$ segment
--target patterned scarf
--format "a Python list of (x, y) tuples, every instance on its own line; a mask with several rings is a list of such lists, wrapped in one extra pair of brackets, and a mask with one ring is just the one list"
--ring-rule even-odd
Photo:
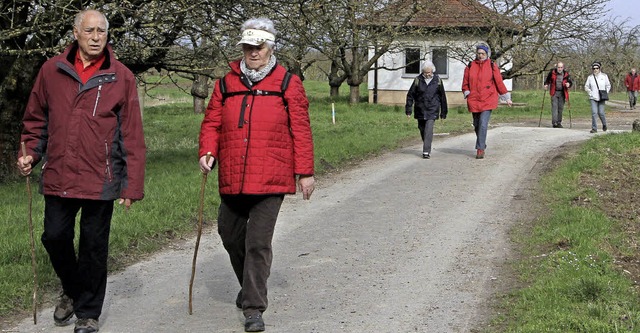
[(257, 83), (266, 77), (270, 72), (276, 64), (276, 59), (275, 55), (271, 55), (269, 61), (265, 67), (258, 71), (251, 69), (247, 68), (243, 57), (242, 61), (241, 59), (240, 68), (242, 73), (246, 75), (249, 80), (253, 83)]

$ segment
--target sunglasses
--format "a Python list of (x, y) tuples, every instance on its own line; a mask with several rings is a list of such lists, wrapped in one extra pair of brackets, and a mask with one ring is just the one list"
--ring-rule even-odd
[(599, 67), (592, 67), (593, 70), (599, 69)]

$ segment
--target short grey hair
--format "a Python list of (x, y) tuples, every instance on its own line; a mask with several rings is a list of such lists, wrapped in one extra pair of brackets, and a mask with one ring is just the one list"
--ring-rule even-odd
[[(270, 33), (276, 36), (277, 34), (273, 21), (267, 18), (262, 17), (260, 18), (252, 18), (246, 21), (241, 25), (240, 31), (241, 35), (245, 30), (250, 29), (262, 30)], [(265, 43), (270, 49), (274, 49), (275, 45), (274, 41), (267, 40)]]
[(96, 10), (89, 9), (87, 10), (83, 10), (76, 14), (74, 20), (74, 26), (76, 29), (80, 29), (82, 22), (84, 19), (85, 15), (89, 12), (97, 13), (97, 14), (101, 15), (104, 20), (106, 24), (106, 31), (108, 31), (109, 27), (109, 23), (105, 15), (101, 12)]
[(426, 60), (423, 65), (422, 68), (422, 72), (426, 71), (425, 70), (425, 69), (430, 68), (434, 74), (436, 72), (436, 68), (432, 61), (428, 60)]

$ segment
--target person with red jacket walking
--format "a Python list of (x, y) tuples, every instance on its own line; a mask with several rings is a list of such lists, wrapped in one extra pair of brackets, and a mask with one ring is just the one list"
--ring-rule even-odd
[[(67, 325), (75, 313), (76, 319), (74, 333), (89, 333), (99, 331), (98, 321), (105, 297), (110, 226), (115, 199), (128, 209), (134, 201), (144, 199), (145, 147), (141, 115), (135, 78), (131, 71), (118, 61), (108, 45), (108, 21), (102, 13), (94, 10), (84, 10), (75, 16), (73, 33), (76, 40), (61, 54), (44, 63), (35, 81), (23, 118), (22, 140), (26, 147), (26, 156), (19, 156), (17, 164), (22, 176), (30, 174), (34, 166), (43, 160), (40, 189), (44, 197), (44, 230), (41, 240), (48, 253), (53, 267), (61, 282), (63, 292), (54, 310), (54, 323), (58, 326)], [(74, 231), (76, 215), (81, 210), (78, 256), (74, 250)]]
[(625, 80), (625, 85), (627, 89), (629, 100), (630, 109), (635, 109), (638, 94), (638, 90), (640, 90), (640, 76), (636, 72), (636, 68), (632, 68), (630, 72), (626, 75)]
[(562, 62), (558, 62), (555, 67), (555, 68), (550, 71), (545, 80), (544, 88), (549, 90), (552, 108), (552, 124), (553, 128), (563, 128), (562, 124), (562, 117), (565, 101), (569, 102), (569, 89), (573, 84), (572, 79), (568, 71), (564, 68), (564, 64)]
[(245, 319), (245, 332), (265, 331), (265, 325), (262, 316), (267, 307), (267, 280), (270, 274), (272, 259), (272, 240), (277, 217), (285, 194), (295, 194), (296, 186), (302, 193), (303, 199), (308, 200), (314, 191), (314, 158), (312, 135), (308, 110), (309, 104), (302, 82), (298, 76), (287, 73), (286, 69), (277, 63), (274, 51), (276, 30), (272, 21), (264, 18), (246, 20), (241, 27), (242, 37), (238, 44), (242, 47), (243, 58), (230, 63), (231, 70), (216, 83), (202, 123), (199, 138), (199, 165), (203, 173), (209, 173), (217, 162), (219, 190), (221, 199), (218, 218), (218, 231), (241, 288), (236, 299), (236, 306), (242, 309)]
[(472, 113), (474, 130), (477, 138), (475, 146), (476, 150), (476, 159), (481, 159), (485, 157), (486, 141), (488, 126), (492, 110), (497, 108), (499, 98), (505, 101), (510, 107), (512, 104), (511, 97), (504, 83), (499, 69), (490, 58), (490, 50), (487, 45), (481, 44), (476, 47), (476, 59), (469, 63), (464, 72), (462, 87), (464, 97), (467, 101), (468, 110)]

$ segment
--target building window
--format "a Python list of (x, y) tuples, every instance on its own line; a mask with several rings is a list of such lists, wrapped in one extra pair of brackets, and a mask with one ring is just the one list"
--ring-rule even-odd
[(420, 48), (405, 48), (405, 74), (420, 74)]
[(448, 75), (448, 66), (447, 49), (443, 48), (439, 48), (437, 49), (432, 49), (432, 61), (436, 68), (436, 72), (439, 76), (443, 77)]

